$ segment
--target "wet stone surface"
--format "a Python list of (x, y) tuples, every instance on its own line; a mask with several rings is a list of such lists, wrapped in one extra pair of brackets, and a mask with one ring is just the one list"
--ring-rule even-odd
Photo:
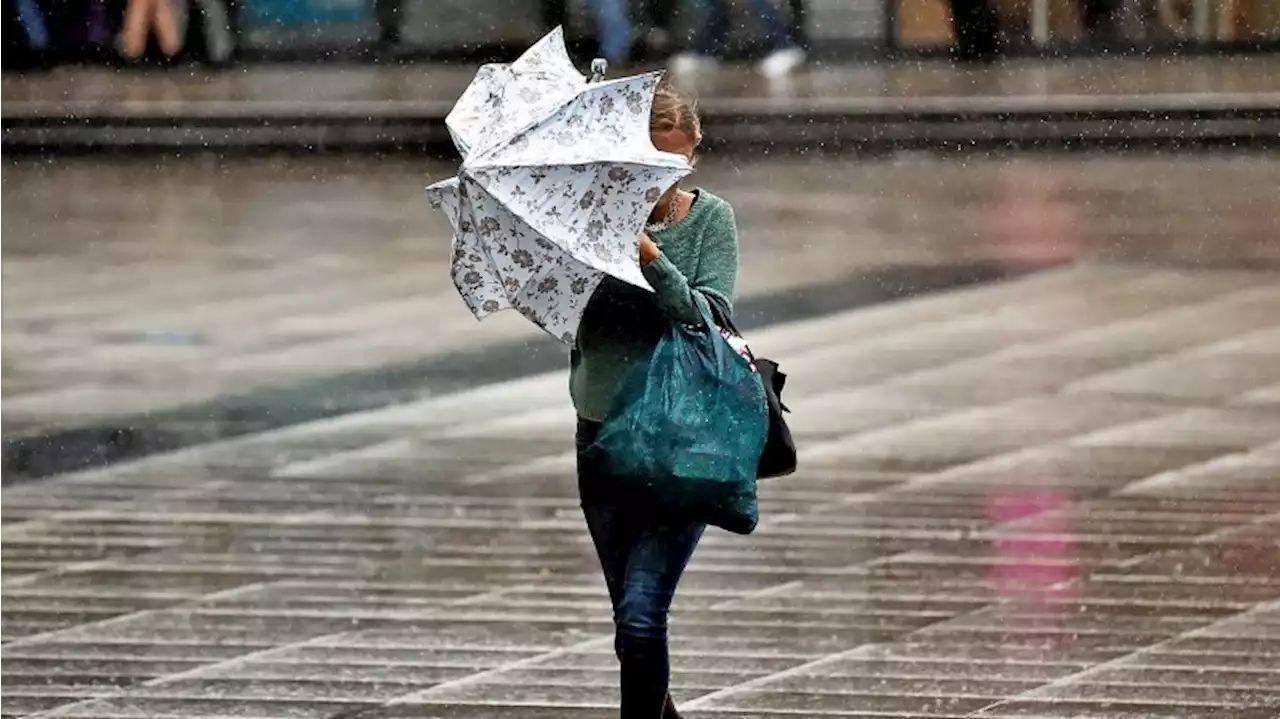
[[(564, 366), (564, 351), (511, 313), (475, 322), (448, 281), (448, 226), (421, 197), (424, 185), (454, 173), (455, 165), (392, 157), (131, 162), (74, 159), (11, 161), (4, 186), (5, 328), (4, 435), (32, 439), (22, 452), (6, 450), (6, 477), (57, 470), (41, 462), (81, 454), (83, 461), (124, 456), (406, 401)], [(1268, 156), (973, 157), (961, 162), (910, 155), (885, 159), (743, 157), (711, 153), (694, 179), (734, 202), (743, 244), (739, 309), (746, 324), (789, 321), (1071, 261), (1114, 261), (1152, 265), (1274, 268), (1280, 265), (1271, 188), (1280, 185), (1280, 164)], [(1075, 289), (1096, 293), (1088, 304), (1071, 294), (1045, 294), (1030, 313), (1011, 306), (957, 314), (928, 302), (898, 315), (875, 315), (843, 346), (827, 346), (788, 361), (793, 375), (822, 373), (829, 390), (796, 425), (820, 440), (1065, 388), (1075, 395), (1098, 389), (1140, 403), (1147, 394), (1193, 393), (1179, 400), (1192, 407), (1239, 395), (1241, 406), (1273, 406), (1278, 364), (1265, 361), (1272, 312), (1265, 295), (1228, 294), (1230, 322), (1205, 321), (1222, 309), (1191, 302), (1217, 296), (1232, 283), (1229, 274), (1178, 288), (1158, 274), (1134, 287), (1082, 284)], [(555, 446), (540, 423), (494, 419), (505, 440), (498, 455), (482, 426), (438, 437), (402, 438), (391, 425), (357, 427), (326, 445), (302, 436), (210, 461), (247, 472), (209, 471), (209, 481), (251, 480), (261, 454), (294, 457), (292, 472), (317, 480), (344, 478), (322, 462), (339, 445), (367, 450), (362, 479), (422, 477), (484, 471)], [(957, 429), (939, 426), (934, 444), (886, 458), (865, 447), (843, 466), (924, 472), (1055, 431), (1050, 416), (1015, 438), (1012, 425), (984, 441), (935, 443)], [(187, 469), (131, 479), (188, 490), (196, 475)], [(1161, 446), (1161, 452), (1213, 452), (1225, 446)], [(75, 510), (88, 494), (43, 499)], [(1221, 364), (1221, 352), (1253, 355), (1258, 361)], [(1150, 312), (1167, 300), (1172, 316), (1154, 320)], [(5, 521), (26, 517), (6, 502)], [(904, 321), (922, 331), (892, 333)], [(1090, 448), (1117, 452), (1132, 444)], [(418, 451), (393, 444), (398, 436)]]
[[(1201, 54), (1181, 57), (1054, 57), (978, 66), (904, 59), (852, 64), (812, 62), (786, 78), (762, 78), (753, 68), (731, 65), (677, 76), (678, 83), (699, 95), (706, 143), (716, 148), (746, 148), (775, 155), (777, 150), (820, 151), (849, 146), (873, 150), (1035, 147), (1270, 147), (1276, 145), (1280, 84), (1276, 58), (1262, 53), (1248, 58)], [(238, 67), (236, 72), (124, 73), (89, 68), (8, 78), (4, 86), (4, 148), (11, 153), (83, 152), (86, 148), (199, 155), (226, 150), (239, 155), (282, 150), (313, 152), (317, 149), (397, 153), (425, 149), (443, 157), (455, 153), (443, 118), (474, 75), (475, 65), (321, 63), (316, 65), (262, 65)], [(642, 69), (613, 67), (613, 76)], [(1134, 231), (1153, 235), (1149, 225)]]
[[(1044, 717), (1273, 719), (1280, 711), (1280, 414), (1271, 365), (1280, 366), (1280, 278), (1270, 270), (1193, 270), (1089, 263), (1003, 283), (771, 327), (751, 334), (758, 351), (784, 359), (804, 470), (761, 485), (762, 525), (751, 538), (710, 532), (696, 554), (673, 612), (673, 692), (694, 719)], [(147, 717), (541, 719), (612, 717), (617, 690), (607, 598), (577, 506), (572, 468), (572, 417), (558, 372), (81, 472), (4, 488), (4, 715), (95, 719)], [(999, 373), (1019, 363), (1033, 373), (1002, 386)]]
[[(908, 61), (859, 65), (814, 64), (782, 82), (766, 80), (749, 68), (728, 66), (679, 79), (699, 95), (706, 112), (775, 110), (801, 112), (814, 107), (846, 106), (895, 109), (912, 100), (948, 101), (979, 100), (1017, 108), (1020, 100), (1032, 99), (1072, 107), (1089, 106), (1088, 100), (1172, 97), (1193, 108), (1222, 98), (1244, 95), (1266, 96), (1280, 91), (1275, 60), (1266, 56), (1248, 58), (1185, 57), (1154, 63), (1145, 59), (1059, 59), (1054, 63), (1021, 62), (982, 67)], [(206, 113), (224, 116), (268, 117), (290, 111), (375, 116), (444, 115), (475, 75), (475, 67), (408, 64), (383, 65), (249, 66), (232, 73), (129, 74), (89, 69), (52, 76), (14, 77), (3, 89), (7, 117), (73, 114), (75, 110), (116, 109), (126, 115), (143, 113), (162, 103), (171, 114)], [(630, 71), (614, 67), (614, 75)]]

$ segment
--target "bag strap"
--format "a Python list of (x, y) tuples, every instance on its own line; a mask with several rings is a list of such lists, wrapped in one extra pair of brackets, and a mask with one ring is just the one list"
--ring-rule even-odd
[(727, 301), (717, 295), (710, 293), (701, 293), (706, 300), (715, 324), (720, 327), (739, 337), (743, 336), (734, 323), (732, 317), (732, 311)]
[(728, 344), (718, 332), (709, 301), (698, 301), (695, 296), (695, 302), (705, 326), (698, 328), (688, 328), (684, 331), (690, 331), (701, 337), (705, 337), (717, 365), (723, 364), (727, 353), (732, 351)]

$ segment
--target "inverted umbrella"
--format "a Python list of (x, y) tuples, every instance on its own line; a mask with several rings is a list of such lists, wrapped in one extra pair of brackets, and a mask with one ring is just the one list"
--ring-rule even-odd
[(457, 176), (428, 187), (428, 199), (448, 216), (454, 232), (451, 260), (451, 276), (467, 306), (478, 319), (511, 307), (565, 343), (572, 343), (585, 305), (606, 274), (648, 290), (637, 257), (637, 237), (662, 192), (691, 171), (686, 157), (656, 150), (649, 137), (649, 115), (660, 72), (607, 81), (588, 81), (571, 63), (558, 27), (509, 65), (484, 65), (445, 120), (463, 161)]

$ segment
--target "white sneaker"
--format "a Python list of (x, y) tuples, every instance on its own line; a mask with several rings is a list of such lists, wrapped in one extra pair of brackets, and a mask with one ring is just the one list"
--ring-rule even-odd
[(682, 52), (672, 57), (669, 61), (670, 68), (673, 72), (681, 74), (688, 74), (703, 70), (713, 69), (719, 65), (719, 60), (714, 56), (691, 52)]
[(806, 52), (798, 47), (789, 47), (773, 51), (760, 62), (759, 67), (761, 73), (768, 77), (775, 78), (781, 77), (790, 73), (805, 62), (807, 58)]

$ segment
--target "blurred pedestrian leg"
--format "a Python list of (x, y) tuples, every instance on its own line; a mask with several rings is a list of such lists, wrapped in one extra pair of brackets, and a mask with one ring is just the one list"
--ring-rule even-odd
[(806, 14), (805, 0), (788, 0), (791, 21), (790, 30), (793, 43), (806, 51), (811, 50), (806, 22)]
[(999, 56), (1001, 50), (998, 20), (990, 0), (950, 0), (953, 27), (956, 38), (954, 52), (956, 59), (962, 62), (992, 62)]
[[(802, 20), (804, 12), (803, 0), (791, 0), (793, 19), (792, 23), (785, 22), (780, 12), (771, 0), (752, 0), (752, 7), (756, 15), (764, 25), (766, 45), (770, 51), (760, 64), (761, 71), (768, 76), (786, 75), (805, 61), (806, 53), (798, 43), (793, 30), (797, 16)], [(703, 0), (704, 14), (694, 37), (694, 53), (683, 54), (673, 60), (673, 69), (680, 71), (694, 70), (716, 62), (722, 51), (724, 39), (728, 32), (730, 23), (728, 0)]]
[[(634, 35), (628, 11), (628, 0), (591, 0), (591, 5), (596, 21), (595, 41), (598, 47), (597, 52), (612, 63), (624, 63), (630, 59)], [(558, 27), (564, 28), (567, 35), (569, 28), (569, 0), (541, 0), (539, 7), (544, 32)]]
[(225, 0), (194, 0), (201, 14), (201, 25), (207, 59), (213, 64), (224, 64), (230, 60), (235, 48), (235, 38), (232, 30), (230, 14)]
[(665, 59), (671, 55), (676, 45), (673, 35), (673, 27), (679, 4), (676, 0), (650, 0), (644, 4), (645, 15), (648, 25), (643, 31), (643, 52), (646, 59)]
[(400, 44), (401, 38), (401, 25), (399, 21), (399, 16), (401, 8), (401, 0), (374, 0), (374, 8), (376, 21), (379, 29), (379, 44), (385, 48), (392, 48)]
[[(179, 23), (179, 14), (185, 20), (185, 4), (180, 14), (170, 0), (128, 0), (125, 11), (123, 26), (119, 40), (119, 50), (122, 56), (131, 60), (140, 59), (145, 52), (148, 39), (153, 32), (162, 53), (169, 58), (176, 56), (182, 49), (184, 32)], [(182, 3), (186, 0), (175, 0)]]
[(1082, 22), (1087, 36), (1087, 40), (1098, 45), (1098, 49), (1107, 50), (1111, 44), (1121, 39), (1120, 29), (1118, 25), (1118, 16), (1121, 4), (1118, 0), (1081, 0), (1081, 6)]
[(601, 54), (612, 63), (624, 63), (631, 58), (632, 31), (626, 0), (592, 0), (597, 22), (597, 32)]
[(687, 49), (672, 57), (669, 64), (674, 72), (683, 74), (692, 73), (704, 68), (715, 67), (719, 62), (720, 44), (727, 30), (728, 20), (726, 7), (721, 1), (703, 5), (702, 14), (697, 23), (693, 38), (692, 49)]
[(97, 46), (106, 46), (110, 43), (111, 30), (105, 0), (88, 0), (88, 4), (85, 21), (85, 42), (90, 45)]
[(805, 47), (807, 43), (807, 33), (803, 25), (805, 13), (805, 0), (788, 0), (791, 17), (791, 24), (784, 24), (777, 9), (770, 0), (756, 0), (758, 11), (768, 30), (768, 37), (771, 49), (769, 53), (760, 63), (760, 71), (768, 77), (783, 77), (803, 64), (807, 58)]
[(83, 0), (79, 5), (76, 19), (71, 24), (68, 41), (81, 56), (95, 55), (110, 44), (111, 34), (104, 0)]
[(43, 51), (50, 48), (50, 36), (44, 16), (35, 0), (16, 0), (16, 8), (20, 23), (26, 35), (28, 47), (36, 51)]
[(56, 65), (59, 58), (54, 48), (50, 28), (54, 24), (44, 13), (36, 0), (4, 0), (4, 35), (3, 60), (6, 73), (11, 70), (19, 71), (47, 69)]
[(548, 32), (556, 27), (565, 27), (567, 33), (567, 29), (569, 15), (568, 10), (568, 0), (541, 0), (540, 11), (543, 27), (543, 33)]

